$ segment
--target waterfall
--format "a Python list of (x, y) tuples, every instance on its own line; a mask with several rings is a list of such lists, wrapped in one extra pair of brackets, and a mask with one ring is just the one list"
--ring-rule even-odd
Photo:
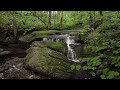
[(71, 39), (71, 36), (67, 35), (66, 43), (68, 48), (68, 52), (67, 55), (68, 59), (73, 61), (76, 62), (80, 62), (76, 59), (76, 55), (74, 51), (70, 45), (74, 45), (75, 43), (74, 39)]

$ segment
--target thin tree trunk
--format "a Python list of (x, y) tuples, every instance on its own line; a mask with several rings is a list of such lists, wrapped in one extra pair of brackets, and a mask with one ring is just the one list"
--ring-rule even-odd
[(14, 35), (14, 39), (17, 40), (17, 24), (15, 14), (17, 12), (13, 11), (12, 13), (13, 17), (12, 23), (13, 25)]
[(99, 11), (100, 16), (103, 16), (103, 11)]
[[(33, 16), (37, 17), (46, 27), (46, 24), (42, 19), (41, 17), (37, 15), (36, 11), (33, 11)], [(45, 12), (44, 11), (44, 13), (45, 13)]]
[(95, 11), (93, 11), (93, 30), (95, 30)]
[(61, 11), (61, 17), (60, 24), (60, 28), (62, 28), (63, 18), (63, 11)]
[(103, 17), (102, 17), (103, 15), (103, 11), (99, 11), (99, 13), (101, 17), (100, 22), (101, 20), (101, 25), (103, 22)]
[(48, 29), (51, 29), (51, 11), (49, 11), (48, 14)]

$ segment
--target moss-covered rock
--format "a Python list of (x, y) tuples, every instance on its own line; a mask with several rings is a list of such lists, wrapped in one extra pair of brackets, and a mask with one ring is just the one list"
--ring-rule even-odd
[[(25, 67), (31, 69), (36, 72), (42, 74), (52, 77), (57, 78), (64, 79), (71, 78), (71, 72), (72, 72), (70, 68), (71, 62), (67, 60), (67, 57), (63, 54), (59, 52), (57, 52), (53, 50), (46, 47), (39, 47), (39, 44), (37, 48), (36, 45), (34, 48), (34, 46), (28, 49), (27, 51), (28, 53), (25, 59), (24, 63)], [(41, 44), (41, 42), (36, 42), (38, 44), (39, 43)], [(32, 44), (35, 44), (35, 41), (34, 43)]]
[(65, 43), (61, 42), (48, 42), (46, 46), (49, 48), (62, 53), (65, 54), (67, 54), (67, 45)]
[(56, 30), (45, 30), (43, 31), (35, 31), (29, 34), (24, 35), (19, 38), (20, 41), (27, 42), (31, 42), (36, 40), (37, 39), (41, 39), (38, 41), (42, 40), (42, 38), (52, 33), (56, 32)]
[(1, 52), (0, 53), (0, 57), (8, 55), (12, 54), (11, 53), (10, 51), (3, 51)]

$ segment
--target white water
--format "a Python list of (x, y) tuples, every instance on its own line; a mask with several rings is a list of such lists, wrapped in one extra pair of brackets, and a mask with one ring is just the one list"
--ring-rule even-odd
[(55, 40), (56, 42), (60, 42), (60, 39), (59, 38), (63, 37), (63, 38), (67, 40), (65, 41), (67, 45), (68, 49), (68, 51), (67, 55), (68, 59), (75, 62), (79, 62), (79, 60), (77, 60), (76, 55), (76, 54), (73, 49), (70, 45), (73, 45), (73, 47), (75, 43), (76, 44), (74, 40), (75, 39), (71, 39), (71, 35), (70, 37), (67, 33), (66, 35), (60, 35), (54, 36), (53, 38), (49, 39), (47, 38), (43, 38), (43, 41), (48, 41), (46, 40), (54, 41), (54, 40), (55, 38), (54, 37), (56, 37), (58, 39)]
[(73, 46), (75, 42), (74, 39), (71, 39), (71, 36), (67, 35), (66, 43), (68, 48), (68, 52), (67, 56), (69, 60), (71, 60), (75, 62), (80, 62), (76, 59), (76, 55), (74, 51), (71, 47), (72, 46), (69, 46), (73, 44)]

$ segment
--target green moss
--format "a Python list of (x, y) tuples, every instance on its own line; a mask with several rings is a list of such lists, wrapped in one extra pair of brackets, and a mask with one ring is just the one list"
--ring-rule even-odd
[(50, 42), (46, 45), (49, 49), (50, 48), (54, 50), (62, 53), (67, 54), (67, 47), (65, 43), (61, 42)]
[[(70, 78), (71, 76), (70, 71), (71, 73), (70, 64), (71, 66), (71, 62), (68, 61), (67, 63), (67, 57), (63, 54), (50, 49), (46, 47), (31, 47), (28, 51), (28, 53), (25, 59), (24, 63), (25, 67), (27, 67), (31, 68), (39, 73), (39, 72), (44, 73), (51, 76), (59, 78)], [(66, 58), (66, 62), (65, 60)], [(56, 57), (53, 57), (54, 56)]]
[(9, 51), (2, 51), (4, 52), (0, 52), (0, 56), (3, 56), (11, 54), (11, 52)]
[(56, 32), (56, 30), (46, 30), (44, 31), (35, 31), (30, 34), (24, 35), (22, 37), (21, 36), (19, 40), (26, 42), (29, 42), (35, 39), (36, 38), (41, 38), (41, 39), (46, 36), (52, 33)]
[(56, 30), (46, 30), (44, 31), (36, 31), (32, 32), (33, 35), (40, 36), (45, 36), (52, 33), (56, 32)]

